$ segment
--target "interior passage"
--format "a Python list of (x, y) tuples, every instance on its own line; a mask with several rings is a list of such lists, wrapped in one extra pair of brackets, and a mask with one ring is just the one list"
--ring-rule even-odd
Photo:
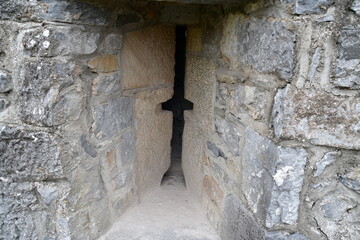
[(183, 131), (184, 127), (184, 110), (190, 110), (193, 108), (193, 104), (189, 101), (184, 98), (184, 84), (185, 74), (186, 52), (186, 26), (180, 25), (176, 27), (176, 35), (175, 70), (174, 93), (173, 98), (166, 102), (162, 104), (162, 108), (173, 112), (173, 130), (171, 144), (171, 166), (164, 176), (164, 180), (171, 178), (183, 178), (183, 174), (181, 166), (182, 140)]

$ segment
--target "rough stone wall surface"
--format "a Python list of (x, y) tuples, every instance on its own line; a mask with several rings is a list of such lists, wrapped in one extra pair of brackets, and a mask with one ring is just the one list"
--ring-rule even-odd
[[(146, 141), (153, 141), (152, 134), (164, 138), (157, 153), (163, 154), (161, 165), (151, 162), (152, 168), (161, 170), (154, 173), (159, 183), (169, 163), (171, 130), (171, 114), (159, 112), (157, 105), (171, 97), (174, 44), (172, 27), (168, 27), (155, 33), (154, 27), (149, 28), (154, 38), (163, 33), (163, 42), (154, 40), (150, 46), (155, 48), (148, 52), (152, 65), (141, 67), (147, 74), (138, 77), (134, 83), (127, 82), (122, 55), (123, 41), (130, 32), (143, 27), (136, 18), (127, 19), (130, 14), (143, 18), (141, 14), (132, 12), (125, 3), (114, 8), (105, 8), (82, 2), (66, 0), (44, 0), (28, 1), (8, 0), (0, 2), (0, 197), (0, 239), (95, 239), (107, 230), (116, 219), (131, 205), (137, 202), (139, 191), (137, 184), (137, 140), (144, 136), (149, 137)], [(148, 70), (163, 56), (167, 56), (162, 67), (164, 74), (151, 75)], [(142, 109), (147, 110), (153, 119), (141, 117), (140, 121), (135, 121)], [(163, 45), (168, 44), (168, 48), (160, 49), (156, 44)], [(164, 133), (154, 132), (159, 125)]]
[[(359, 0), (339, 1), (275, 0), (271, 1), (252, 1), (231, 5), (224, 5), (221, 11), (215, 5), (202, 8), (201, 22), (188, 28), (188, 61), (186, 94), (194, 103), (194, 110), (186, 117), (183, 150), (192, 152), (193, 161), (185, 160), (191, 163), (192, 176), (188, 175), (187, 182), (203, 180), (199, 185), (202, 193), (203, 204), (211, 221), (217, 228), (222, 239), (356, 239), (360, 236), (359, 213), (359, 145), (360, 140), (359, 85)], [(206, 83), (202, 83), (203, 93), (195, 95), (197, 87), (193, 82), (201, 82), (201, 68), (195, 67), (194, 57), (204, 58), (214, 66), (215, 70), (207, 71), (209, 80), (214, 78), (215, 91), (207, 104), (199, 104), (209, 93)], [(209, 105), (214, 113), (207, 126), (202, 123), (207, 119), (206, 114), (199, 115), (202, 119), (194, 122), (196, 107), (206, 110)], [(197, 80), (192, 81), (194, 68)], [(194, 136), (195, 130), (200, 137)], [(188, 147), (195, 144), (194, 148)]]

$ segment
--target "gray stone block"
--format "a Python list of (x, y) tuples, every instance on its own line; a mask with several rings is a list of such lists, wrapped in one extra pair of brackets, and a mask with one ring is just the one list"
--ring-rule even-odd
[(358, 139), (360, 127), (359, 125), (360, 117), (360, 98), (351, 96), (334, 95), (324, 91), (312, 89), (299, 90), (289, 84), (286, 88), (279, 90), (275, 97), (274, 106), (272, 115), (273, 119), (273, 124), (276, 138), (281, 139), (290, 139), (307, 140), (316, 145), (321, 145), (346, 148), (347, 149), (360, 149), (360, 143)]
[(222, 42), (222, 53), (230, 60), (232, 65), (236, 65), (240, 64), (245, 66), (250, 65), (255, 69), (260, 72), (270, 73), (274, 72), (279, 74), (281, 78), (288, 80), (292, 77), (295, 64), (295, 50), (294, 50), (296, 38), (295, 34), (289, 30), (283, 22), (278, 20), (274, 20), (270, 21), (264, 18), (246, 18), (240, 15), (230, 15), (225, 23), (224, 31), (227, 35), (224, 35)]
[(350, 169), (351, 170), (347, 173), (343, 175), (339, 178), (342, 183), (348, 188), (360, 194), (360, 167), (356, 168)]
[(95, 106), (93, 114), (95, 121), (95, 126), (94, 131), (98, 136), (110, 138), (121, 132), (124, 129), (130, 126), (132, 122), (133, 116), (133, 105), (130, 98), (124, 97), (119, 98), (115, 99), (101, 105)]
[(298, 217), (298, 209), (300, 205), (300, 194), (302, 189), (304, 177), (304, 170), (307, 159), (307, 152), (303, 149), (299, 149), (280, 147), (278, 149), (278, 155), (276, 165), (275, 175), (273, 176), (274, 182), (272, 190), (271, 200), (266, 219), (266, 227), (272, 227), (278, 224), (296, 224)]
[(222, 140), (222, 142), (226, 145), (233, 156), (238, 156), (239, 154), (240, 134), (238, 131), (234, 126), (234, 125), (224, 119), (217, 117), (215, 117), (215, 127)]
[(226, 196), (226, 199), (224, 205), (223, 217), (223, 221), (220, 230), (220, 235), (221, 239), (232, 240), (245, 240), (264, 239), (264, 231), (258, 224), (254, 218), (252, 217), (250, 212), (246, 211), (238, 198), (233, 195)]
[(333, 1), (335, 0), (292, 0), (295, 1), (294, 13), (297, 14), (315, 14), (323, 12), (324, 9), (328, 7), (335, 2)]
[(120, 144), (117, 152), (120, 157), (121, 163), (123, 167), (129, 167), (133, 166), (135, 159), (136, 150), (135, 147), (135, 135), (134, 131), (131, 131), (126, 133), (122, 136)]
[(45, 132), (36, 132), (28, 130), (22, 127), (12, 127), (4, 125), (0, 125), (0, 152), (2, 153), (0, 156), (0, 176), (6, 179), (24, 179), (41, 180), (49, 178), (56, 178), (62, 176), (62, 168), (59, 156), (59, 148), (53, 136)]
[(55, 26), (50, 26), (43, 28), (39, 28), (25, 33), (24, 37), (22, 41), (24, 47), (25, 53), (26, 53), (33, 57), (38, 56), (48, 57), (61, 56), (69, 56), (84, 55), (93, 53), (97, 48), (97, 44), (100, 34), (87, 31), (79, 27)]
[(316, 163), (316, 170), (314, 174), (315, 177), (319, 177), (324, 171), (326, 167), (330, 165), (334, 162), (336, 161), (336, 157), (341, 155), (341, 152), (329, 152), (325, 154), (321, 160)]
[(302, 189), (304, 174), (304, 170), (307, 158), (307, 153), (304, 149), (298, 148), (294, 148), (278, 147), (268, 139), (260, 135), (248, 127), (246, 131), (246, 138), (243, 153), (243, 190), (247, 201), (251, 209), (261, 222), (266, 223), (267, 228), (279, 224), (295, 224), (298, 217), (298, 210), (300, 203), (300, 193)]
[[(80, 100), (71, 92), (65, 96), (61, 97), (59, 95), (61, 90), (73, 84), (72, 71), (74, 67), (71, 63), (51, 62), (42, 61), (40, 62), (30, 62), (25, 65), (24, 70), (24, 79), (21, 86), (20, 93), (21, 91), (20, 100), (19, 113), (22, 120), (28, 123), (32, 123), (38, 125), (51, 126), (55, 124), (60, 124), (66, 121), (66, 117), (72, 112), (69, 108), (74, 108), (79, 107)], [(69, 101), (75, 97), (74, 101)], [(70, 104), (66, 103), (73, 102)]]
[(217, 148), (216, 144), (210, 141), (207, 141), (207, 148), (213, 153), (215, 157), (222, 157), (226, 159), (225, 153), (218, 147)]
[(360, 28), (353, 26), (344, 27), (340, 33), (339, 42), (339, 59), (338, 59), (335, 71), (335, 79), (333, 80), (333, 84), (338, 87), (354, 89), (359, 89), (360, 87)]
[(117, 91), (120, 90), (121, 86), (120, 81), (120, 76), (119, 72), (114, 74), (100, 75), (96, 77), (93, 81), (93, 95), (100, 96), (104, 95), (108, 95)]
[(110, 10), (105, 8), (94, 6), (90, 4), (83, 2), (72, 1), (66, 0), (38, 0), (38, 6), (33, 6), (33, 18), (39, 18), (40, 20), (44, 20), (60, 22), (66, 22), (87, 25), (105, 25), (108, 23), (110, 16)]
[(12, 90), (13, 86), (11, 75), (6, 71), (0, 70), (0, 93), (4, 93), (9, 91)]

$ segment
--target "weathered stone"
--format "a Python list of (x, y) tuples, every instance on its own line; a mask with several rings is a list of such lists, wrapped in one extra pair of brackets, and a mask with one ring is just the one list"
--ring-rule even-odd
[(357, 200), (352, 198), (351, 195), (346, 194), (343, 192), (335, 191), (318, 200), (315, 204), (312, 211), (315, 211), (314, 218), (316, 219), (318, 226), (325, 235), (330, 239), (356, 239), (359, 233), (359, 223), (357, 220), (360, 216), (359, 208)]
[(65, 123), (69, 121), (74, 121), (78, 119), (81, 113), (81, 112), (83, 101), (82, 95), (74, 90), (69, 92), (68, 92), (64, 95), (63, 95), (58, 98), (58, 102), (53, 106), (53, 110), (51, 112), (49, 116), (51, 117), (53, 125), (60, 125)]
[(229, 59), (231, 67), (235, 69), (239, 65), (247, 66), (249, 65), (258, 71), (263, 72), (275, 72), (279, 74), (281, 78), (288, 80), (292, 77), (295, 64), (295, 50), (294, 50), (296, 38), (294, 33), (288, 30), (285, 24), (279, 20), (270, 20), (263, 18), (258, 19), (253, 17), (247, 18), (239, 14), (230, 14), (226, 19), (224, 29), (224, 35), (222, 40), (221, 49), (224, 56)]
[(78, 27), (52, 26), (48, 26), (50, 27), (40, 28), (26, 32), (23, 39), (23, 45), (25, 50), (29, 55), (34, 57), (37, 56), (51, 57), (58, 56), (69, 56), (90, 54), (94, 52), (97, 48), (97, 42), (99, 38), (100, 34), (90, 32)]
[(10, 106), (10, 102), (7, 98), (1, 97), (0, 98), (0, 113), (4, 111), (4, 110)]
[(265, 236), (265, 240), (308, 240), (308, 238), (301, 234), (297, 233), (289, 234), (291, 233), (279, 232), (266, 232)]
[(37, 18), (46, 20), (50, 21), (65, 22), (80, 24), (91, 25), (104, 25), (108, 23), (109, 17), (109, 10), (104, 8), (94, 6), (87, 3), (81, 2), (74, 2), (66, 0), (40, 0), (39, 3), (40, 3), (38, 7), (34, 8), (33, 16)]
[(122, 171), (113, 177), (112, 182), (113, 186), (113, 190), (117, 190), (123, 188), (128, 184), (129, 184), (130, 180), (132, 176), (132, 172), (128, 171)]
[(233, 124), (232, 124), (224, 119), (217, 117), (215, 117), (215, 124), (216, 130), (219, 134), (222, 139), (222, 142), (226, 145), (233, 156), (238, 156), (239, 154), (240, 133), (238, 131)]
[(0, 93), (8, 92), (8, 91), (12, 90), (13, 86), (11, 75), (8, 72), (0, 70)]
[(53, 185), (48, 184), (50, 185), (40, 185), (36, 187), (37, 192), (39, 193), (45, 203), (48, 205), (55, 199), (56, 199), (59, 193), (59, 190), (55, 185), (51, 184)]
[(354, 0), (351, 6), (351, 10), (353, 10), (359, 17), (360, 15), (360, 0)]
[(181, 25), (195, 25), (199, 23), (200, 19), (200, 6), (198, 5), (178, 5), (168, 4), (163, 7), (161, 11), (161, 19), (163, 22)]
[(88, 62), (88, 66), (94, 70), (95, 72), (102, 73), (106, 73), (113, 72), (119, 70), (119, 61), (118, 56), (115, 55), (105, 54), (104, 55), (100, 55), (95, 57), (89, 61)]
[(123, 166), (133, 166), (133, 165), (135, 161), (135, 156), (136, 152), (135, 145), (135, 135), (133, 131), (131, 131), (124, 134), (121, 139), (120, 145), (117, 152), (120, 157), (122, 165)]
[(310, 140), (313, 144), (347, 148), (348, 149), (360, 149), (360, 143), (358, 139), (360, 128), (359, 124), (360, 116), (360, 98), (348, 96), (339, 96), (323, 91), (311, 89), (299, 90), (289, 84), (286, 88), (280, 89), (275, 97), (273, 112), (273, 122), (276, 138), (280, 139), (289, 139)]
[(307, 154), (304, 149), (282, 147), (278, 147), (268, 139), (261, 136), (252, 130), (248, 128), (246, 132), (246, 139), (243, 154), (243, 191), (251, 209), (260, 220), (266, 223), (267, 227), (271, 227), (277, 224), (285, 223), (286, 224), (293, 224), (297, 221), (298, 213), (298, 209), (300, 202), (300, 194), (302, 187)]
[(116, 21), (116, 26), (119, 28), (121, 28), (129, 24), (139, 23), (141, 20), (141, 18), (137, 13), (133, 12), (129, 12), (127, 13), (123, 13), (118, 15)]
[(333, 4), (334, 0), (292, 0), (295, 1), (294, 13), (297, 14), (312, 14), (321, 13), (321, 12), (332, 4)]
[(272, 97), (270, 92), (263, 91), (256, 87), (252, 86), (242, 85), (238, 85), (234, 90), (230, 91), (229, 106), (229, 111), (237, 117), (241, 119), (243, 114), (246, 113), (251, 116), (255, 120), (266, 120), (270, 114), (271, 110), (271, 101)]
[(170, 166), (170, 154), (171, 152), (170, 145), (172, 134), (172, 112), (161, 110), (160, 104), (170, 99), (173, 94), (173, 88), (159, 88), (161, 89), (143, 91), (136, 94), (135, 105), (136, 133), (136, 169), (134, 174), (136, 178), (136, 184), (140, 194), (142, 194), (152, 188), (159, 186), (163, 176)]
[(303, 149), (299, 149), (280, 147), (278, 149), (278, 153), (276, 165), (275, 175), (273, 175), (274, 182), (273, 186), (271, 199), (266, 220), (266, 227), (272, 227), (277, 224), (295, 224), (298, 218), (298, 210), (300, 203), (300, 193), (302, 189), (304, 174), (304, 170), (307, 159), (307, 152)]
[(203, 33), (201, 28), (197, 27), (189, 26), (187, 29), (187, 38), (186, 47), (188, 51), (194, 52), (198, 52), (202, 50), (202, 35)]
[(325, 154), (321, 160), (316, 163), (316, 170), (314, 174), (315, 177), (319, 177), (324, 171), (327, 166), (332, 164), (335, 160), (336, 162), (336, 157), (341, 155), (341, 152), (329, 152)]
[(207, 176), (204, 177), (203, 184), (204, 190), (207, 195), (211, 201), (215, 203), (216, 205), (220, 207), (223, 200), (224, 196), (223, 192), (219, 185), (212, 176), (205, 175)]
[(124, 40), (124, 48), (122, 52), (123, 66), (123, 85), (124, 89), (130, 89), (143, 87), (168, 83), (169, 84), (173, 83), (174, 75), (174, 69), (175, 61), (174, 57), (175, 47), (175, 30), (171, 27), (153, 26), (140, 31), (129, 33)]
[(104, 45), (105, 49), (110, 50), (120, 50), (122, 46), (122, 35), (118, 34), (110, 34), (105, 37)]
[(251, 216), (251, 213), (247, 212), (243, 206), (238, 198), (233, 195), (226, 196), (224, 207), (223, 218), (223, 222), (220, 228), (220, 235), (221, 239), (232, 240), (243, 240), (260, 239), (264, 239), (264, 232), (258, 224), (256, 220)]
[(133, 108), (132, 103), (130, 99), (126, 97), (122, 97), (115, 99), (100, 105), (95, 106), (93, 114), (95, 120), (94, 131), (100, 138), (105, 137), (110, 138), (121, 132), (125, 128), (130, 126), (132, 122), (133, 114), (132, 112)]
[(271, 200), (271, 192), (274, 184), (272, 177), (275, 173), (274, 167), (276, 162), (277, 154), (277, 146), (268, 139), (258, 134), (251, 129), (246, 129), (245, 144), (243, 151), (243, 180), (242, 178), (243, 186), (243, 190), (247, 201), (250, 208), (262, 222), (265, 222), (268, 207)]
[(349, 173), (342, 175), (344, 176), (340, 176), (340, 180), (344, 185), (350, 189), (351, 189), (360, 194), (360, 167), (359, 167), (351, 169)]
[(360, 87), (360, 33), (360, 28), (352, 26), (344, 27), (340, 34), (339, 41), (339, 57), (335, 71), (335, 79), (333, 80), (333, 84), (338, 87), (343, 87), (353, 89), (359, 89)]
[(95, 148), (92, 144), (88, 142), (85, 136), (83, 136), (85, 135), (81, 136), (79, 141), (85, 152), (89, 155), (94, 158), (97, 156), (97, 152)]
[(226, 155), (225, 154), (220, 148), (216, 146), (216, 144), (210, 141), (207, 141), (207, 148), (213, 153), (215, 157), (221, 157), (226, 159)]
[[(60, 91), (65, 88), (73, 84), (74, 82), (72, 75), (72, 71), (74, 67), (71, 63), (51, 62), (30, 62), (24, 66), (24, 74), (25, 76), (21, 88), (20, 109), (20, 116), (23, 121), (40, 125), (50, 126), (59, 122), (62, 122), (68, 120), (65, 118), (57, 119), (55, 115), (57, 111), (62, 111), (66, 109), (60, 109), (53, 111), (57, 104), (63, 105), (67, 98), (59, 98)], [(74, 108), (78, 105), (72, 105), (68, 107)], [(77, 97), (77, 104), (79, 104), (79, 100)]]
[(59, 148), (53, 136), (45, 132), (36, 132), (28, 130), (22, 127), (14, 127), (3, 125), (0, 128), (0, 152), (2, 153), (0, 156), (0, 175), (5, 178), (26, 179), (32, 179), (36, 180), (41, 179), (61, 177), (62, 175), (62, 169), (59, 157)]

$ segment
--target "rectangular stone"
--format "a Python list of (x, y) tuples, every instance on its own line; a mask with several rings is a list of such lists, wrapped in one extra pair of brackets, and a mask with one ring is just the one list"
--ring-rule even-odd
[(298, 216), (298, 210), (300, 203), (300, 193), (302, 189), (305, 165), (307, 160), (307, 153), (304, 149), (300, 148), (281, 147), (277, 146), (271, 141), (249, 128), (246, 131), (246, 138), (243, 153), (243, 190), (246, 198), (251, 209), (261, 222), (265, 223), (267, 227), (272, 227), (279, 224), (288, 224), (293, 225), (297, 222)]
[(95, 106), (93, 112), (93, 116), (95, 121), (94, 124), (94, 131), (98, 138), (110, 138), (121, 132), (124, 129), (128, 127), (132, 124), (133, 116), (133, 104), (130, 98), (126, 97), (119, 97), (121, 98), (114, 99), (102, 104)]
[(49, 178), (56, 178), (62, 176), (62, 168), (59, 156), (59, 148), (53, 136), (47, 132), (35, 131), (29, 130), (23, 127), (13, 127), (6, 125), (0, 125), (0, 176), (8, 181), (11, 179), (22, 179), (43, 180)]
[(221, 49), (222, 53), (229, 61), (232, 68), (236, 68), (241, 65), (245, 67), (249, 66), (260, 72), (269, 73), (275, 73), (279, 74), (281, 78), (288, 80), (292, 77), (295, 64), (295, 45), (296, 37), (294, 33), (287, 28), (283, 21), (276, 19), (269, 20), (264, 18), (246, 17), (240, 14), (230, 14), (225, 20)]
[(124, 40), (124, 47), (122, 52), (123, 70), (123, 85), (124, 89), (131, 89), (144, 87), (163, 84), (172, 84), (174, 80), (175, 50), (175, 32), (173, 27), (153, 26), (139, 31), (129, 33)]
[(31, 30), (26, 30), (26, 31), (22, 40), (22, 45), (23, 43), (25, 53), (33, 57), (41, 56), (42, 57), (67, 56), (71, 56), (84, 55), (90, 54), (96, 51), (97, 47), (98, 41), (100, 34), (85, 30), (79, 27), (57, 26), (47, 26), (45, 27), (41, 27)]
[(276, 138), (281, 139), (288, 139), (309, 140), (312, 144), (345, 148), (350, 149), (360, 149), (359, 132), (360, 134), (360, 98), (351, 96), (339, 95), (335, 95), (321, 90), (309, 89), (299, 90), (289, 84), (286, 88), (280, 89), (275, 97), (273, 112), (273, 122)]

